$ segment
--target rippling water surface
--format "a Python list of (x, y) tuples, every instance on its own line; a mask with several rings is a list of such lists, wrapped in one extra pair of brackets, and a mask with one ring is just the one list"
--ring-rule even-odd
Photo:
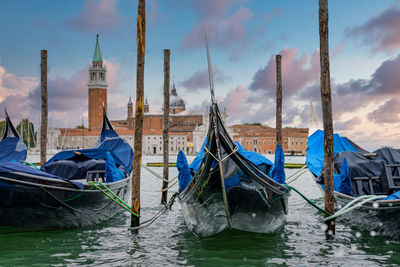
[[(337, 234), (334, 240), (326, 241), (321, 222), (322, 215), (318, 213), (293, 191), (289, 201), (289, 211), (287, 221), (279, 232), (270, 235), (249, 233), (238, 231), (228, 231), (212, 237), (199, 239), (187, 230), (184, 223), (180, 203), (176, 202), (172, 208), (149, 227), (136, 232), (128, 230), (130, 219), (127, 213), (123, 213), (102, 224), (77, 230), (33, 231), (18, 229), (0, 228), (0, 266), (129, 266), (133, 265), (146, 266), (182, 266), (319, 266), (323, 265), (338, 266), (400, 266), (400, 242), (387, 240), (339, 223), (336, 228)], [(141, 192), (143, 221), (151, 217), (161, 208), (159, 204), (161, 196), (160, 190), (162, 182), (143, 169), (142, 174)], [(319, 190), (314, 184), (312, 179), (307, 172), (292, 184), (307, 196), (322, 206), (323, 202)], [(304, 162), (304, 158), (286, 158), (288, 162)], [(161, 161), (161, 157), (145, 157), (144, 161)], [(176, 168), (170, 168), (170, 178), (177, 174)], [(287, 169), (287, 175), (294, 173), (294, 169)], [(154, 168), (158, 173), (162, 174), (162, 168)], [(176, 191), (175, 187), (170, 194)]]

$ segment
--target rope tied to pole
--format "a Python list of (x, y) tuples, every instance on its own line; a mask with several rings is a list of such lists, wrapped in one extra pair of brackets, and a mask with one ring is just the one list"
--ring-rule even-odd
[(160, 175), (152, 170), (147, 166), (144, 164), (142, 164), (142, 167), (148, 171), (156, 177), (163, 181), (168, 183), (173, 181), (177, 179), (178, 177), (178, 175), (171, 179), (172, 180), (167, 180), (165, 179)]
[[(129, 212), (140, 219), (141, 215), (135, 213), (129, 205), (120, 198), (113, 192), (104, 184), (100, 182), (88, 182), (95, 187), (116, 203), (122, 208)], [(109, 194), (102, 189), (99, 185), (103, 186), (110, 194)], [(112, 196), (109, 195), (111, 194)]]
[(160, 209), (154, 216), (149, 219), (145, 221), (140, 225), (136, 227), (131, 227), (128, 229), (133, 230), (137, 230), (145, 228), (149, 226), (161, 216), (161, 215), (166, 212), (164, 211), (171, 210), (177, 196), (179, 196), (179, 192), (175, 192), (171, 197), (168, 203), (164, 204), (163, 208)]
[(339, 210), (334, 214), (332, 214), (325, 210), (320, 207), (313, 202), (305, 196), (299, 191), (295, 188), (291, 186), (286, 184), (285, 186), (291, 189), (297, 193), (312, 206), (328, 216), (329, 217), (327, 217), (321, 220), (324, 222), (337, 218), (343, 215), (348, 213), (357, 208), (360, 208), (363, 204), (376, 200), (383, 199), (387, 197), (386, 195), (364, 195), (356, 198), (349, 202), (349, 203)]

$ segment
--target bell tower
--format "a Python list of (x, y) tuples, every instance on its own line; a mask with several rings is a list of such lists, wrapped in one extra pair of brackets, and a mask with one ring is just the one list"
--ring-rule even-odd
[(89, 130), (100, 130), (102, 125), (103, 105), (107, 112), (107, 88), (108, 86), (106, 80), (106, 69), (104, 65), (103, 67), (103, 62), (100, 49), (98, 40), (99, 34), (96, 34), (96, 43), (95, 50), (92, 62), (92, 66), (89, 68), (88, 99), (88, 104), (89, 108), (88, 112), (89, 120)]

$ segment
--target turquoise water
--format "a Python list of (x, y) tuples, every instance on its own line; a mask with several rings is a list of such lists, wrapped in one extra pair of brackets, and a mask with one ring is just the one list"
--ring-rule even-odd
[[(326, 241), (320, 220), (323, 217), (293, 192), (289, 202), (289, 211), (287, 221), (279, 232), (269, 235), (232, 231), (228, 231), (212, 237), (199, 239), (186, 229), (181, 210), (180, 203), (176, 202), (172, 208), (150, 227), (134, 232), (128, 230), (130, 219), (127, 213), (121, 213), (114, 218), (102, 224), (82, 229), (34, 232), (23, 229), (0, 228), (0, 266), (150, 266), (317, 266), (325, 265), (336, 266), (400, 266), (400, 242), (390, 241), (342, 224), (338, 221), (335, 240)], [(141, 191), (143, 220), (149, 218), (162, 207), (159, 204), (161, 196), (160, 190), (162, 182), (143, 170)], [(322, 206), (323, 202), (319, 191), (309, 174), (304, 174), (292, 184)], [(171, 168), (171, 177), (177, 174), (175, 168)], [(144, 158), (149, 161), (160, 161), (153, 158)], [(287, 174), (294, 173), (294, 169), (288, 169)], [(161, 168), (154, 168), (159, 173), (163, 172)]]

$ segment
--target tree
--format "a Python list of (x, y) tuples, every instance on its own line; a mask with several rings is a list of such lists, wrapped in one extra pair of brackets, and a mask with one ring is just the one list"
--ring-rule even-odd
[(74, 128), (77, 129), (88, 129), (83, 125), (78, 125)]
[[(35, 147), (34, 137), (35, 136), (34, 133), (35, 132), (33, 123), (31, 122), (27, 119), (22, 119), (22, 121), (17, 125), (16, 129), (17, 131), (20, 135), (23, 141), (27, 147)], [(28, 139), (29, 141), (29, 146), (28, 145)], [(28, 132), (29, 134), (29, 139), (28, 136)], [(21, 130), (22, 127), (22, 132)]]
[(5, 121), (0, 121), (0, 138), (2, 138), (5, 130), (6, 125), (6, 121), (4, 120)]
[(255, 123), (244, 123), (244, 125), (251, 125), (258, 126), (262, 126), (262, 124), (258, 122), (253, 122)]

